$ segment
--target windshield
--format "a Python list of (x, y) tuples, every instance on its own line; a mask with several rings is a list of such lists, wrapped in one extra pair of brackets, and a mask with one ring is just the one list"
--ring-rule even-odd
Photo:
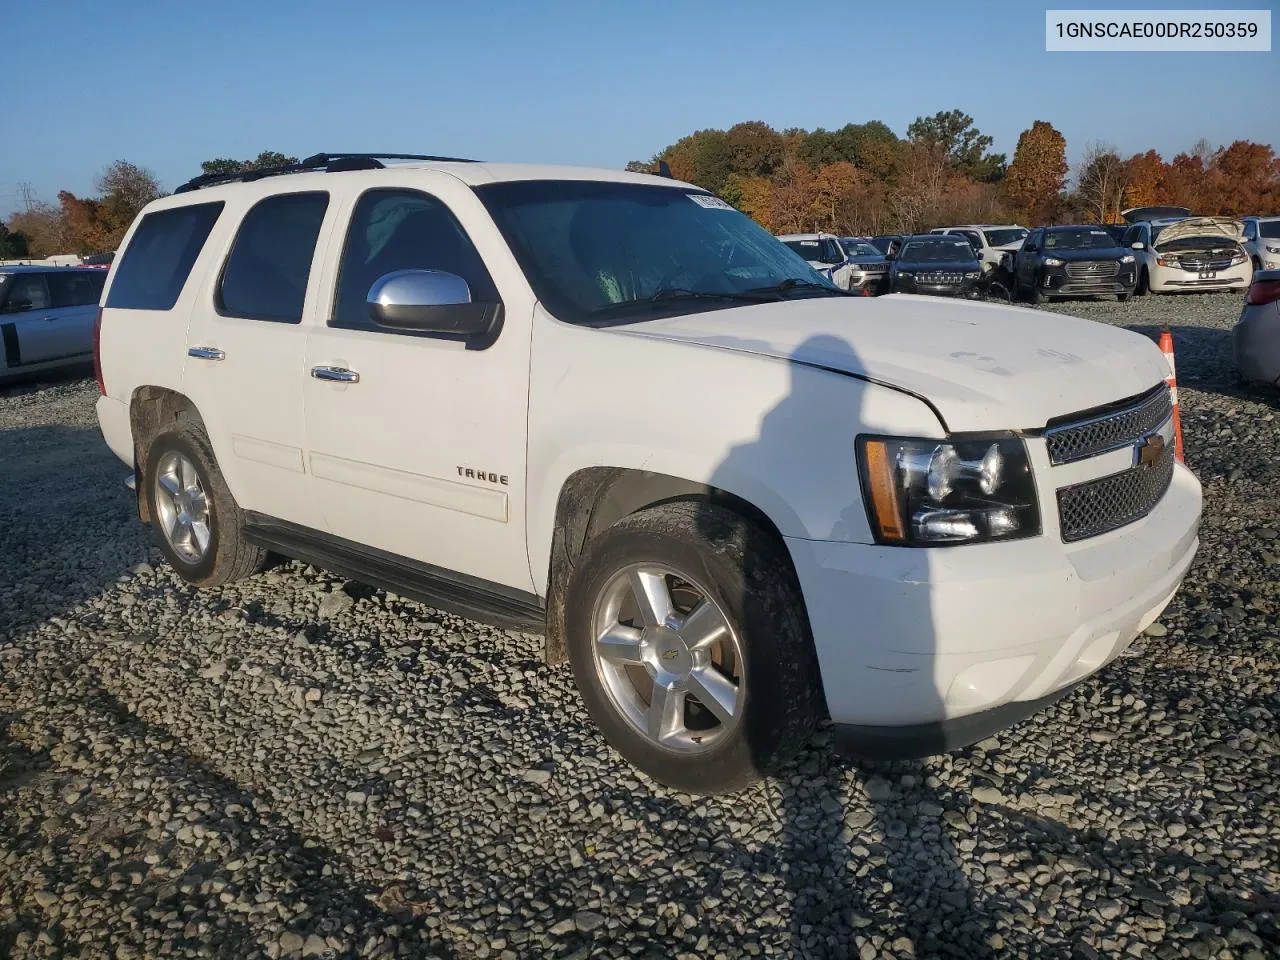
[(841, 245), (847, 257), (851, 258), (856, 257), (877, 257), (882, 256), (882, 251), (876, 248), (872, 243), (861, 241), (842, 239)]
[(828, 264), (842, 263), (845, 258), (839, 245), (831, 238), (783, 240), (784, 245), (807, 261)]
[(1280, 238), (1280, 219), (1259, 221), (1258, 226), (1259, 236), (1271, 239)]
[(1074, 249), (1113, 248), (1116, 244), (1115, 237), (1102, 227), (1083, 227), (1076, 229), (1050, 231), (1045, 234), (1044, 249)]
[(983, 230), (988, 246), (995, 247), (1016, 243), (1025, 239), (1029, 231), (1021, 227), (1015, 228), (988, 230)]
[(506, 240), (540, 302), (556, 317), (567, 322), (594, 325), (636, 321), (792, 296), (844, 296), (842, 292), (760, 226), (718, 198), (681, 188), (617, 182), (564, 180), (560, 181), (516, 181), (484, 185), (475, 190)]
[(939, 239), (915, 240), (907, 243), (898, 259), (906, 261), (952, 261), (976, 259), (976, 254), (968, 241), (938, 238)]

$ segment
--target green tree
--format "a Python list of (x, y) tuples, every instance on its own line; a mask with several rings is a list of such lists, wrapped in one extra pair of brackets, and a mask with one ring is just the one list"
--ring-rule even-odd
[(95, 239), (102, 241), (101, 249), (112, 249), (117, 245), (132, 222), (143, 207), (164, 194), (156, 176), (149, 170), (120, 159), (110, 165), (95, 182), (100, 194), (96, 216), (101, 228), (100, 234), (95, 234)]
[(235, 173), (244, 169), (244, 162), (228, 158), (216, 158), (201, 162), (202, 173), (206, 175), (217, 175)]
[(725, 131), (706, 128), (683, 138), (662, 152), (658, 159), (667, 160), (674, 178), (693, 183), (717, 194), (724, 188), (733, 170), (733, 154)]
[(247, 166), (252, 169), (260, 169), (283, 166), (295, 165), (299, 163), (298, 157), (286, 155), (282, 153), (270, 150), (261, 152), (253, 161), (248, 162)]
[(769, 125), (760, 121), (746, 121), (734, 125), (725, 133), (732, 155), (732, 166), (735, 173), (748, 177), (755, 176), (769, 176), (781, 165), (784, 153), (783, 137)]
[(959, 110), (941, 111), (930, 117), (917, 117), (908, 128), (908, 137), (911, 141), (940, 147), (944, 150), (949, 161), (956, 169), (977, 180), (992, 181), (1003, 175), (1006, 157), (1002, 154), (993, 154), (986, 152), (993, 142), (993, 137), (982, 134), (974, 124), (973, 118)]
[(26, 236), (20, 232), (10, 231), (6, 225), (0, 222), (0, 260), (20, 259), (28, 256), (28, 244)]

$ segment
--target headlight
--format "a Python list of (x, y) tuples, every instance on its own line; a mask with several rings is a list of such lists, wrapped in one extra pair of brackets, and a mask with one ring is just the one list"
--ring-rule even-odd
[(1245, 254), (1243, 252), (1233, 255), (1231, 262), (1233, 265), (1243, 263), (1247, 258)]
[(1017, 438), (948, 441), (883, 437), (861, 437), (858, 441), (858, 458), (865, 502), (873, 534), (879, 544), (910, 546), (968, 543), (1022, 538), (1040, 534), (1040, 521), (1034, 484), (1024, 442)]
[(1062, 259), (1054, 257), (1046, 257), (1043, 261), (1043, 265), (1052, 267), (1063, 266), (1064, 262)]
[(1135, 262), (1135, 256), (1127, 254), (1120, 258), (1119, 262), (1123, 264), (1130, 264)]
[(1178, 260), (1173, 257), (1157, 257), (1157, 265), (1164, 267), (1178, 267), (1179, 265)]
[(1268, 245), (1266, 247), (1267, 252), (1275, 254), (1280, 254), (1280, 247), (1275, 247)]
[(897, 273), (897, 277), (904, 279), (914, 279), (914, 274), (910, 272), (902, 271)]
[(964, 274), (965, 277), (970, 279), (980, 277), (980, 271), (969, 271)]

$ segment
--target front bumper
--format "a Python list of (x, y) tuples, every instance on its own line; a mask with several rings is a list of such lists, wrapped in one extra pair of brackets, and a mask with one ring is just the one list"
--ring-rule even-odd
[(855, 293), (865, 293), (874, 294), (879, 293), (884, 277), (884, 272), (870, 273), (855, 272), (850, 275), (848, 290)]
[[(1200, 483), (1179, 464), (1167, 493), (1148, 517), (1113, 532), (1071, 544), (1062, 543), (1054, 522), (1046, 522), (1043, 535), (1019, 541), (948, 548), (917, 549), (787, 539), (808, 609), (830, 717), (836, 725), (873, 729), (886, 742), (911, 739), (895, 728), (929, 726), (936, 732), (939, 726), (1018, 703), (1032, 712), (1038, 703), (1090, 675), (1119, 655), (1161, 612), (1177, 590), (1196, 552), (1201, 504)], [(1009, 718), (1021, 707), (993, 716)]]
[(1066, 272), (1065, 267), (1046, 267), (1042, 275), (1041, 286), (1046, 295), (1061, 296), (1121, 295), (1133, 292), (1136, 282), (1136, 277), (1133, 264), (1125, 264), (1115, 276), (1095, 278), (1072, 278)]
[(1179, 267), (1163, 267), (1156, 265), (1149, 267), (1149, 283), (1152, 290), (1158, 292), (1169, 292), (1183, 290), (1243, 289), (1248, 287), (1252, 278), (1253, 268), (1251, 262), (1247, 261), (1218, 272), (1213, 277), (1201, 278), (1196, 270), (1184, 270)]

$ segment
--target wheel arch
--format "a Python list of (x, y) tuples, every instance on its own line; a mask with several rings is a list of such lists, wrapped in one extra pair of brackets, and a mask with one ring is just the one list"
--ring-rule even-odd
[[(194, 403), (185, 395), (170, 388), (153, 385), (142, 385), (134, 389), (130, 397), (129, 414), (134, 451), (135, 472), (140, 474), (147, 462), (153, 440), (168, 428), (184, 422), (197, 424), (203, 430), (203, 421)], [(139, 518), (148, 524), (151, 520), (141, 476), (135, 485)]]
[(717, 486), (672, 475), (639, 469), (595, 466), (579, 469), (567, 478), (559, 490), (549, 554), (546, 605), (547, 624), (544, 655), (551, 664), (565, 659), (565, 592), (576, 561), (589, 541), (617, 521), (644, 509), (668, 503), (686, 501), (712, 503), (736, 512), (782, 544), (783, 538), (778, 526), (766, 512), (745, 498)]

